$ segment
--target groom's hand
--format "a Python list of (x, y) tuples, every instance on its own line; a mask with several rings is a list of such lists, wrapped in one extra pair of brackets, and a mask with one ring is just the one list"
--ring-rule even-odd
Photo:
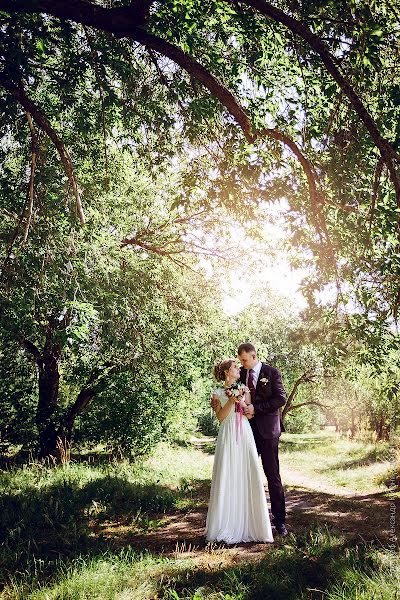
[(253, 417), (254, 415), (254, 405), (250, 404), (245, 407), (244, 408), (244, 414), (249, 418)]

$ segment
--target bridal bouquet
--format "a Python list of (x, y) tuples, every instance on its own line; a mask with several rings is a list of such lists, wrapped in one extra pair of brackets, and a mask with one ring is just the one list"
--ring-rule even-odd
[(228, 397), (232, 397), (233, 396), (237, 398), (237, 404), (241, 403), (240, 402), (239, 397), (243, 397), (245, 393), (246, 387), (243, 383), (237, 381), (232, 384), (232, 385), (227, 388), (226, 387), (226, 392), (225, 392)]
[(243, 383), (237, 381), (227, 388), (225, 392), (228, 397), (232, 397), (232, 396), (236, 398), (235, 402), (236, 422), (236, 439), (238, 439), (238, 435), (242, 435), (242, 428), (243, 408), (246, 404), (244, 398), (246, 387)]

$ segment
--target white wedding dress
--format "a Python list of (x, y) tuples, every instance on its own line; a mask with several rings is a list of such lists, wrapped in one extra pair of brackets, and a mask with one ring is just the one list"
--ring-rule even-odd
[[(259, 461), (253, 434), (247, 418), (242, 416), (242, 431), (236, 432), (236, 415), (232, 404), (231, 413), (221, 422), (216, 445), (209, 504), (207, 516), (205, 534), (208, 541), (223, 541), (229, 544), (234, 544), (242, 542), (273, 542), (272, 531)], [(224, 389), (218, 389), (213, 393), (218, 395), (222, 407), (228, 400)]]

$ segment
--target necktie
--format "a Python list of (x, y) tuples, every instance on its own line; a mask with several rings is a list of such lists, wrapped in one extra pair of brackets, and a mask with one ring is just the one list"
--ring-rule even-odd
[(248, 378), (248, 387), (250, 391), (251, 397), (251, 403), (254, 404), (255, 396), (256, 388), (255, 390), (254, 379), (254, 371), (253, 369), (249, 369)]

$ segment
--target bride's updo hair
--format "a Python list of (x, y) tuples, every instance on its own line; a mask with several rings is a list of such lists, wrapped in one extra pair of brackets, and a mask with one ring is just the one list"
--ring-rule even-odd
[(229, 358), (215, 364), (213, 368), (213, 374), (215, 378), (217, 381), (221, 381), (225, 380), (225, 372), (229, 370), (232, 364), (236, 362), (237, 361), (233, 358)]

